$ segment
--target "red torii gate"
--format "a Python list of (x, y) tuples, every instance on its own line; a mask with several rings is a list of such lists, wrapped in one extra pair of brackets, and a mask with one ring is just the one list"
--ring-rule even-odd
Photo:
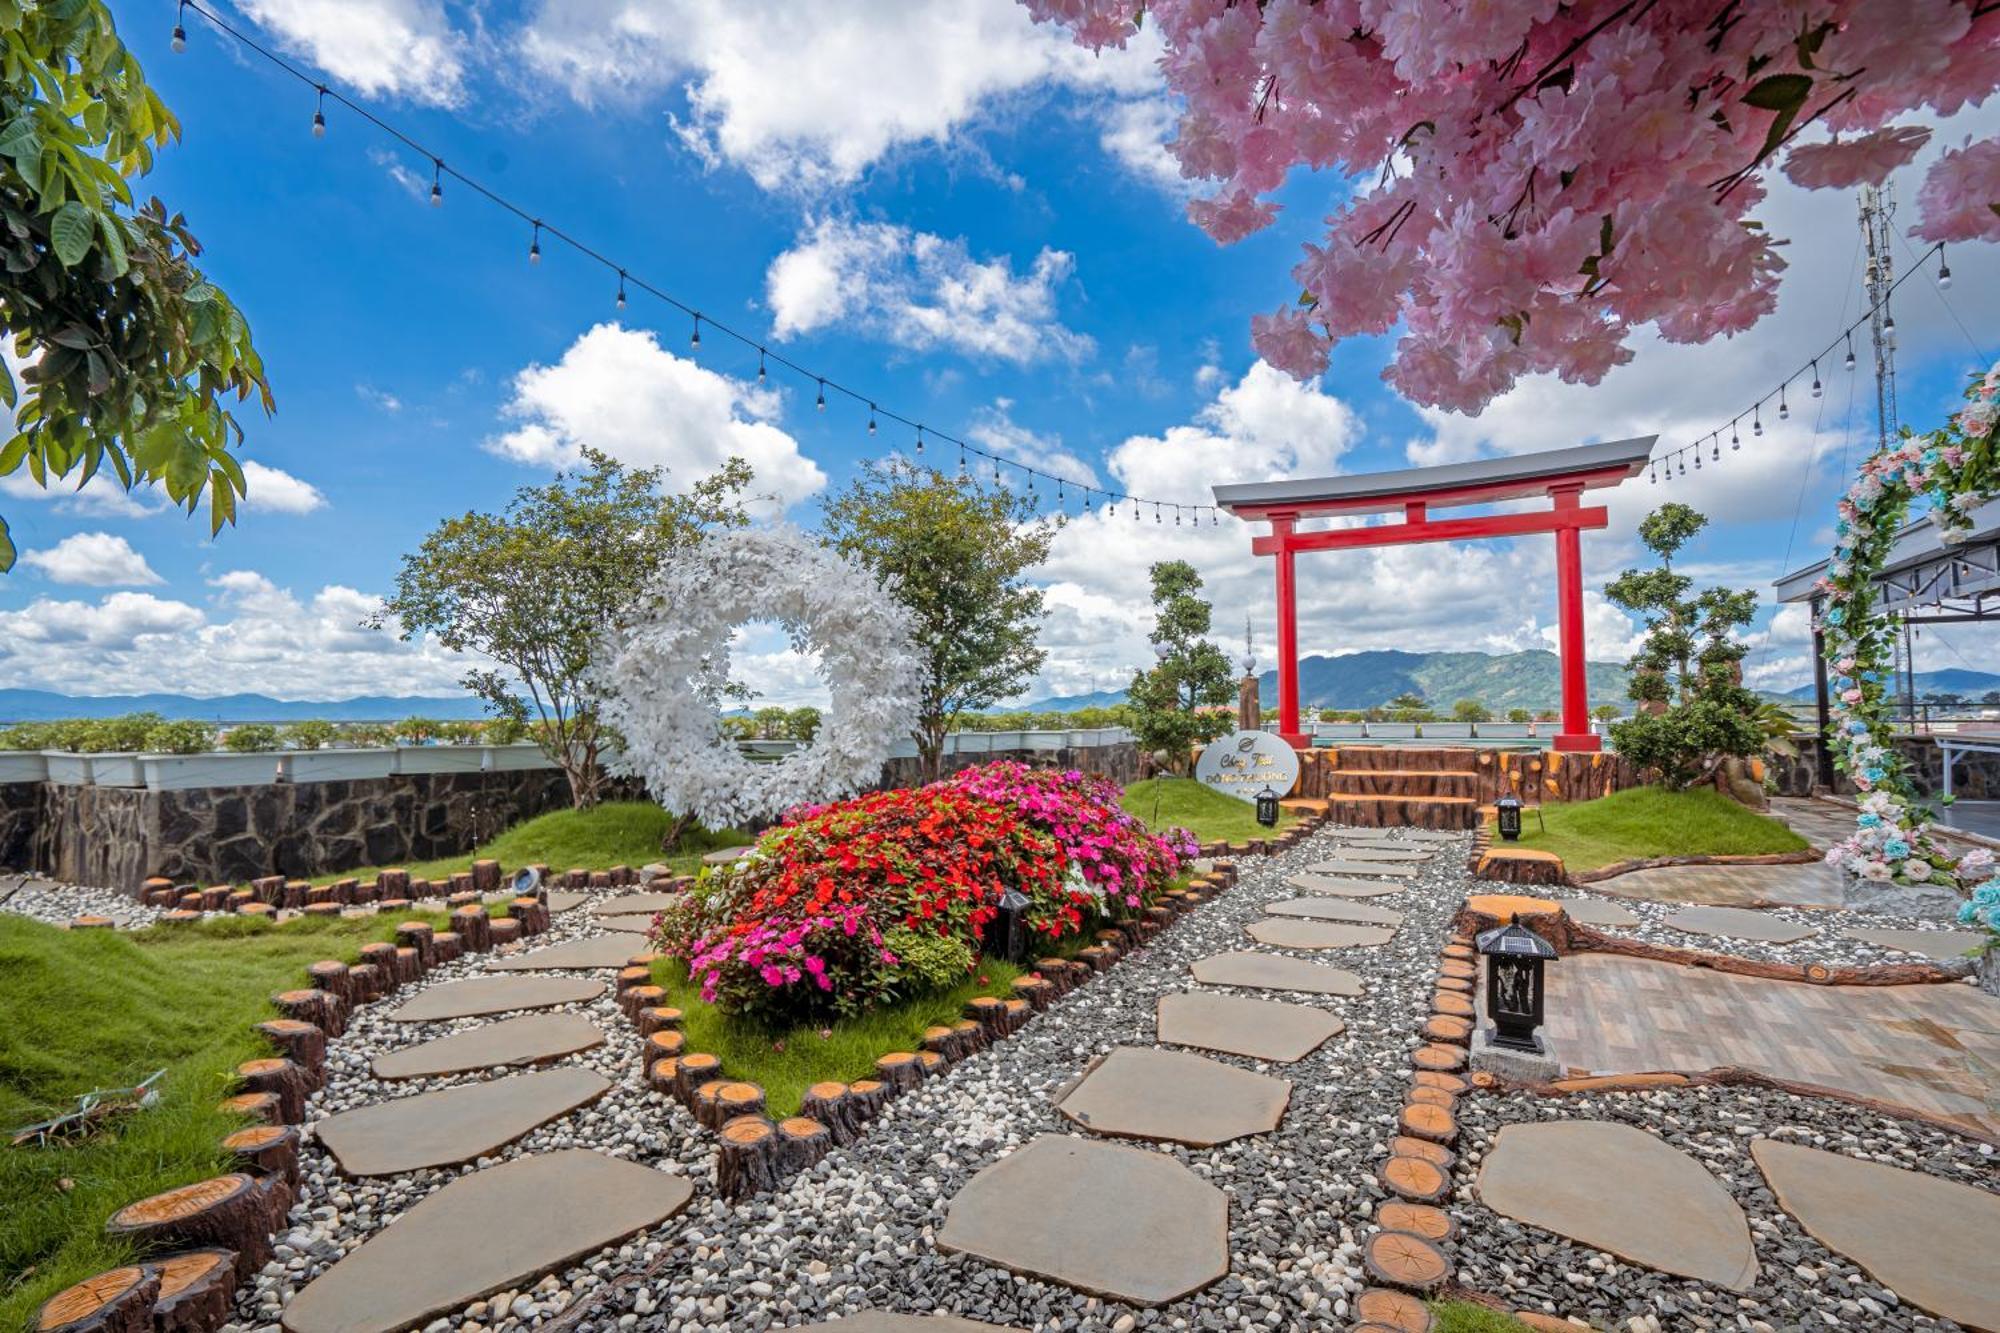
[[(1341, 477), (1213, 487), (1216, 504), (1242, 518), (1269, 522), (1270, 535), (1253, 539), (1253, 553), (1276, 557), (1279, 734), (1297, 748), (1311, 744), (1300, 725), (1294, 562), (1296, 553), (1552, 532), (1555, 536), (1563, 730), (1552, 741), (1556, 751), (1597, 751), (1602, 740), (1590, 730), (1579, 532), (1608, 525), (1606, 508), (1580, 504), (1583, 491), (1617, 485), (1645, 468), (1656, 435), (1622, 441), (1459, 464)], [(1546, 496), (1550, 509), (1432, 520), (1431, 509), (1489, 504)], [(1403, 521), (1324, 531), (1299, 532), (1296, 525), (1305, 518), (1398, 512)]]

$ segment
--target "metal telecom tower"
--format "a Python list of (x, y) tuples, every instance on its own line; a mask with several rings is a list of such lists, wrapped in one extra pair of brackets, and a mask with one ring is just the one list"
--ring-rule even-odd
[[(1863, 186), (1859, 195), (1859, 215), (1867, 261), (1864, 276), (1864, 292), (1870, 307), (1870, 329), (1877, 398), (1878, 448), (1886, 448), (1898, 437), (1899, 427), (1895, 391), (1895, 321), (1887, 303), (1894, 280), (1891, 230), (1895, 207), (1892, 184), (1886, 182), (1880, 186)], [(1915, 722), (1914, 662), (1912, 631), (1905, 616), (1898, 642), (1905, 711), (1912, 726)]]

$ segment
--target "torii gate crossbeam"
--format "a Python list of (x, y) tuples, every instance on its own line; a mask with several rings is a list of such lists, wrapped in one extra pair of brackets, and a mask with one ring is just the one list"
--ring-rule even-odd
[[(1275, 558), (1280, 734), (1294, 747), (1311, 745), (1300, 724), (1296, 596), (1296, 556), (1301, 552), (1330, 551), (1413, 543), (1553, 533), (1555, 540), (1562, 725), (1553, 748), (1565, 751), (1597, 751), (1602, 741), (1590, 729), (1580, 544), (1580, 532), (1607, 526), (1607, 509), (1581, 503), (1584, 491), (1614, 486), (1644, 469), (1656, 436), (1462, 464), (1345, 477), (1213, 487), (1216, 504), (1243, 518), (1268, 522), (1270, 533), (1253, 539), (1253, 553)], [(1401, 521), (1302, 533), (1297, 526), (1304, 519), (1401, 511)], [(1549, 509), (1433, 519), (1431, 510), (1534, 499), (1546, 498)]]

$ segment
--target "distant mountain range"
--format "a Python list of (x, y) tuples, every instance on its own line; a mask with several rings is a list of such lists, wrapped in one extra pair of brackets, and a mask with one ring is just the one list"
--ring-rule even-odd
[(364, 696), (338, 701), (284, 701), (257, 694), (198, 697), (167, 693), (99, 696), (72, 696), (41, 690), (12, 688), (0, 690), (0, 721), (8, 722), (107, 717), (142, 711), (155, 712), (170, 720), (190, 719), (208, 722), (288, 722), (315, 719), (342, 722), (382, 722), (417, 716), (451, 721), (480, 719), (488, 714), (480, 701), (472, 697)]
[[(2000, 691), (2000, 674), (1966, 669), (1946, 669), (1932, 672), (1921, 671), (1915, 672), (1914, 689), (1919, 700), (1946, 694), (1956, 694), (1968, 702), (1977, 703), (1987, 692)], [(1814, 696), (1814, 685), (1809, 683), (1783, 692), (1781, 697), (1797, 700), (1811, 700)]]
[[(1300, 660), (1301, 705), (1310, 708), (1362, 709), (1383, 705), (1405, 692), (1420, 694), (1431, 707), (1446, 711), (1458, 699), (1474, 698), (1498, 713), (1514, 708), (1551, 709), (1560, 705), (1560, 661), (1552, 651), (1536, 650), (1499, 655), (1476, 653), (1413, 653), (1394, 650), (1375, 650), (1335, 656), (1312, 655)], [(1587, 670), (1591, 704), (1626, 702), (1627, 676), (1622, 664), (1592, 661)], [(1072, 711), (1124, 702), (1124, 690), (1046, 698), (1018, 706), (1031, 711)], [(1275, 668), (1260, 675), (1260, 696), (1266, 709), (1276, 706), (1277, 680)]]

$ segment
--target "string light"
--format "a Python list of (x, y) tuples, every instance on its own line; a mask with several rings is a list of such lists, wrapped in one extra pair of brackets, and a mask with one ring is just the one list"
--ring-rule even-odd
[(1949, 289), (1952, 284), (1952, 275), (1949, 266), (1944, 257), (1942, 247), (1940, 245), (1940, 266), (1936, 281), (1936, 285), (1942, 290)]
[[(924, 426), (919, 425), (916, 432), (915, 451), (916, 456), (920, 458), (925, 454)], [(870, 428), (872, 434), (873, 428), (873, 422), (871, 416)]]
[(1789, 416), (1789, 411), (1785, 386), (1781, 386), (1780, 393), (1779, 416), (1780, 420), (1787, 420)]
[(1649, 483), (1657, 485), (1658, 481), (1657, 472), (1653, 463), (1649, 462)]
[(318, 99), (311, 126), (311, 134), (317, 139), (323, 139), (326, 133), (326, 123), (323, 111), (324, 100), (326, 89), (324, 85), (319, 85), (316, 90)]
[(701, 333), (702, 317), (699, 312), (691, 312), (692, 320), (692, 330), (690, 342), (691, 349), (699, 350), (701, 344)]
[(869, 402), (869, 417), (867, 425), (867, 432), (870, 436), (874, 436), (877, 432), (877, 425), (875, 413), (875, 403)]
[(186, 6), (185, 0), (182, 1), (177, 12), (176, 22), (171, 34), (170, 47), (175, 54), (185, 52), (187, 41), (184, 25)]
[(541, 257), (541, 250), (539, 242), (541, 231), (541, 225), (538, 220), (534, 224), (533, 237), (528, 254), (528, 259), (531, 264), (539, 264)]
[(620, 268), (618, 289), (616, 299), (616, 308), (623, 311), (627, 306), (626, 281), (626, 272)]
[(444, 162), (439, 158), (434, 158), (434, 179), (429, 196), (429, 202), (433, 208), (442, 207), (443, 197), (441, 187), (441, 176)]
[[(1761, 402), (1753, 408), (1753, 437), (1761, 437), (1763, 430), (1761, 423)], [(1733, 447), (1740, 447), (1740, 443), (1733, 438)]]
[(1852, 343), (1852, 335), (1851, 330), (1846, 335), (1846, 349), (1843, 361), (1844, 368), (1851, 371), (1855, 368), (1856, 360)]
[(822, 378), (818, 383), (818, 388), (816, 400), (816, 410), (822, 412), (826, 411), (825, 382)]
[(763, 347), (759, 347), (758, 352), (759, 359), (756, 379), (759, 386), (764, 386), (767, 381), (766, 352)]
[(1896, 324), (1893, 314), (1887, 314), (1884, 320), (1882, 331), (1883, 341), (1889, 346), (1893, 348), (1897, 341)]
[(1817, 366), (1817, 358), (1812, 361), (1813, 380), (1811, 386), (1811, 395), (1815, 400), (1822, 396), (1823, 390)]

